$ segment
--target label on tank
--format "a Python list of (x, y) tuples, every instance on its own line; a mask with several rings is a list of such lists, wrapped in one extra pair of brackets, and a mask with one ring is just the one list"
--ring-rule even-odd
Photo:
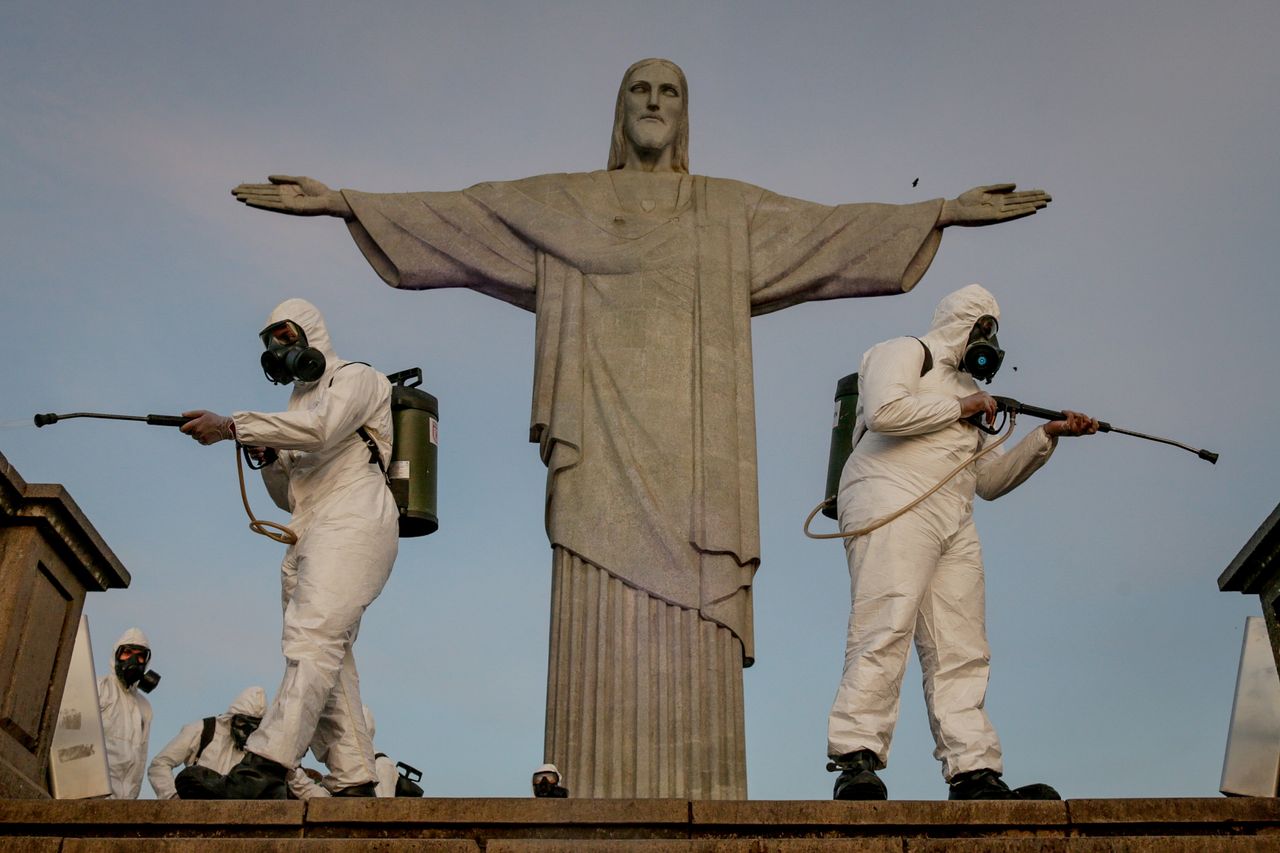
[(406, 480), (410, 478), (410, 460), (400, 460), (392, 463), (388, 470), (388, 476), (392, 479), (404, 479)]
[(430, 443), (434, 445), (439, 445), (438, 426), (438, 421), (434, 418), (429, 418), (429, 427)]

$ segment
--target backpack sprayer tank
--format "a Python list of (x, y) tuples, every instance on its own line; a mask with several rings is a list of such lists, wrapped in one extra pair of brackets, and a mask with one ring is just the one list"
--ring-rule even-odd
[(836, 503), (841, 475), (845, 463), (852, 450), (852, 442), (858, 397), (858, 373), (852, 373), (838, 380), (835, 395), (835, 407), (831, 438), (823, 515), (834, 520), (838, 517)]
[(393, 426), (392, 460), (387, 472), (390, 487), (400, 513), (400, 536), (404, 538), (428, 535), (438, 529), (437, 506), (438, 402), (434, 396), (418, 388), (422, 381), (421, 368), (413, 368), (387, 376), (392, 385), (391, 403)]

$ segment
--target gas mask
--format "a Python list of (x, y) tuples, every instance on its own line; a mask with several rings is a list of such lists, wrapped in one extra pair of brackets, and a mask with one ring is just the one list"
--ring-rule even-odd
[(271, 325), (259, 333), (266, 349), (261, 358), (261, 365), (267, 378), (275, 384), (287, 384), (297, 380), (308, 382), (316, 381), (323, 375), (326, 365), (325, 357), (319, 350), (308, 346), (305, 333), (298, 324), (288, 319)]
[(975, 380), (984, 381), (989, 384), (999, 369), (1005, 353), (999, 346), (997, 338), (998, 322), (992, 315), (983, 315), (975, 323), (969, 335), (962, 362), (962, 369), (971, 374)]
[(252, 716), (241, 714), (235, 714), (231, 716), (230, 731), (233, 742), (237, 748), (243, 750), (250, 735), (257, 729), (261, 722), (261, 717)]
[(535, 798), (565, 798), (569, 795), (567, 789), (559, 784), (560, 776), (554, 765), (545, 765), (535, 772), (532, 778), (532, 787)]
[(144, 693), (150, 693), (159, 683), (161, 676), (157, 673), (146, 669), (151, 656), (150, 650), (145, 647), (137, 645), (122, 645), (115, 650), (114, 672), (127, 689), (136, 684)]

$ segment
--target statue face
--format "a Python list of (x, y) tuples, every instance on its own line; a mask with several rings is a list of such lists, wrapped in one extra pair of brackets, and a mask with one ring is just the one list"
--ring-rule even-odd
[(624, 127), (627, 140), (634, 149), (641, 151), (659, 151), (672, 147), (684, 120), (685, 96), (676, 73), (665, 65), (654, 63), (637, 68), (629, 77), (624, 102), (625, 110)]

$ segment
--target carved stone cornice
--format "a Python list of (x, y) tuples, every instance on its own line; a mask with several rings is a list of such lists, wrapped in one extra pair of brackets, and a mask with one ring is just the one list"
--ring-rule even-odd
[(1247, 594), (1261, 594), (1266, 586), (1280, 570), (1280, 504), (1270, 514), (1217, 580), (1221, 591), (1236, 591)]
[(61, 484), (26, 483), (4, 456), (0, 453), (0, 527), (35, 526), (46, 534), (45, 538), (62, 556), (90, 590), (128, 587), (131, 576)]

